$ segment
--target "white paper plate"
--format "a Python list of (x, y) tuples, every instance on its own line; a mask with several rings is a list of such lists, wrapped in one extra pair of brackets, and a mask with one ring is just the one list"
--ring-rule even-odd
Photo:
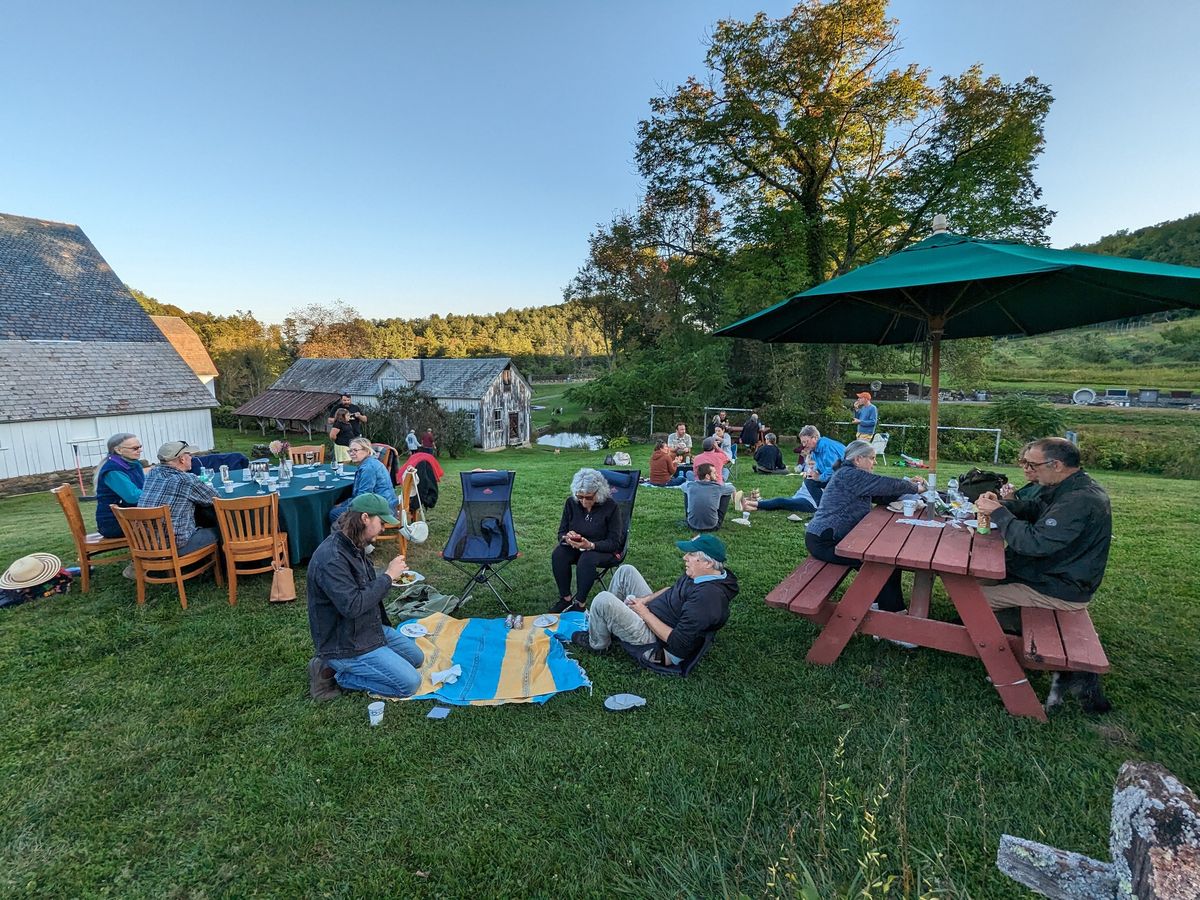
[(408, 576), (412, 577), (403, 581), (393, 581), (393, 587), (410, 587), (411, 585), (419, 583), (425, 580), (425, 576), (420, 573), (409, 570), (403, 573), (401, 577)]
[(552, 627), (558, 623), (558, 616), (553, 614), (542, 614), (533, 619), (532, 624), (534, 628), (541, 628)]
[(418, 623), (408, 623), (399, 628), (400, 633), (413, 639), (425, 636), (429, 633), (426, 627)]

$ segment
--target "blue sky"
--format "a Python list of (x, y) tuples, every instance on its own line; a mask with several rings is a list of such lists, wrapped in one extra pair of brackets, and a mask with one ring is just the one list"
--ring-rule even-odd
[[(585, 256), (588, 233), (619, 210), (635, 208), (641, 191), (632, 146), (650, 98), (703, 71), (704, 39), (718, 18), (785, 14), (791, 4), (704, 0), (461, 3), (339, 2), (25, 2), (7, 4), (0, 62), (5, 90), (0, 212), (79, 223), (126, 283), (183, 308), (225, 313), (244, 308), (271, 322), (302, 305), (343, 300), (368, 317), (491, 311), (556, 302)], [(889, 10), (900, 22), (902, 57), (930, 68), (934, 76), (958, 73), (974, 62), (1010, 81), (1035, 73), (1055, 95), (1038, 179), (1057, 218), (1049, 233), (1056, 247), (1200, 212), (1200, 182), (1195, 171), (1200, 135), (1194, 42), (1200, 31), (1200, 3), (1148, 0), (1139, 6), (1107, 0), (1012, 0), (1000, 3), (897, 0)]]

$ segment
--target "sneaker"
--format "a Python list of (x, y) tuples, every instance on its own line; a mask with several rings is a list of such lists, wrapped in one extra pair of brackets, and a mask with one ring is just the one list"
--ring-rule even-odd
[(129, 563), (122, 572), (123, 577), (130, 580), (136, 580), (136, 574), (133, 565)]
[(741, 517), (733, 518), (731, 521), (735, 524), (742, 525), (747, 527), (751, 527), (751, 523), (747, 513)]
[(801, 522), (805, 520), (798, 514), (793, 513), (787, 517), (788, 520), (794, 522)]
[(584, 629), (573, 633), (570, 638), (570, 643), (574, 646), (594, 652), (603, 652), (603, 649), (597, 649), (592, 647), (590, 643), (590, 633)]
[(323, 660), (318, 657), (313, 657), (308, 664), (308, 669), (310, 696), (313, 700), (321, 701), (334, 699), (343, 692), (336, 683), (334, 670), (324, 664)]
[(732, 503), (734, 510), (738, 512), (743, 512), (743, 503), (744, 491), (740, 490), (736, 490), (733, 496)]

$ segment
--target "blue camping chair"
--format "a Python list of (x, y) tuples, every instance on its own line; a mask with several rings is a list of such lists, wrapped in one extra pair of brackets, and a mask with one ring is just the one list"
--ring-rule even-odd
[(199, 475), (202, 467), (214, 470), (219, 469), (221, 465), (227, 465), (230, 470), (245, 469), (250, 462), (245, 454), (237, 452), (217, 453), (193, 456), (191, 472)]
[[(601, 469), (601, 474), (610, 486), (612, 501), (616, 503), (620, 511), (625, 532), (620, 551), (616, 554), (617, 560), (608, 567), (597, 567), (597, 578), (602, 588), (607, 589), (611, 573), (618, 567), (626, 562), (629, 547), (632, 518), (640, 477), (640, 470), (621, 470)], [(576, 598), (581, 602), (586, 602), (586, 598)]]
[(464, 603), (477, 584), (488, 585), (506, 611), (512, 612), (492, 580), (499, 580), (508, 591), (513, 590), (499, 572), (519, 555), (511, 507), (511, 499), (515, 471), (460, 472), (463, 497), (461, 508), (442, 555), (444, 559), (469, 576), (461, 595)]

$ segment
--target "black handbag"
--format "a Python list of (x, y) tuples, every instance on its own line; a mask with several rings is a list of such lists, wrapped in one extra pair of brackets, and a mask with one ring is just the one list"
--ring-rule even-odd
[(973, 468), (958, 478), (959, 491), (971, 501), (976, 501), (980, 495), (986, 492), (998, 493), (1001, 486), (1008, 483), (1008, 477), (1002, 474)]

